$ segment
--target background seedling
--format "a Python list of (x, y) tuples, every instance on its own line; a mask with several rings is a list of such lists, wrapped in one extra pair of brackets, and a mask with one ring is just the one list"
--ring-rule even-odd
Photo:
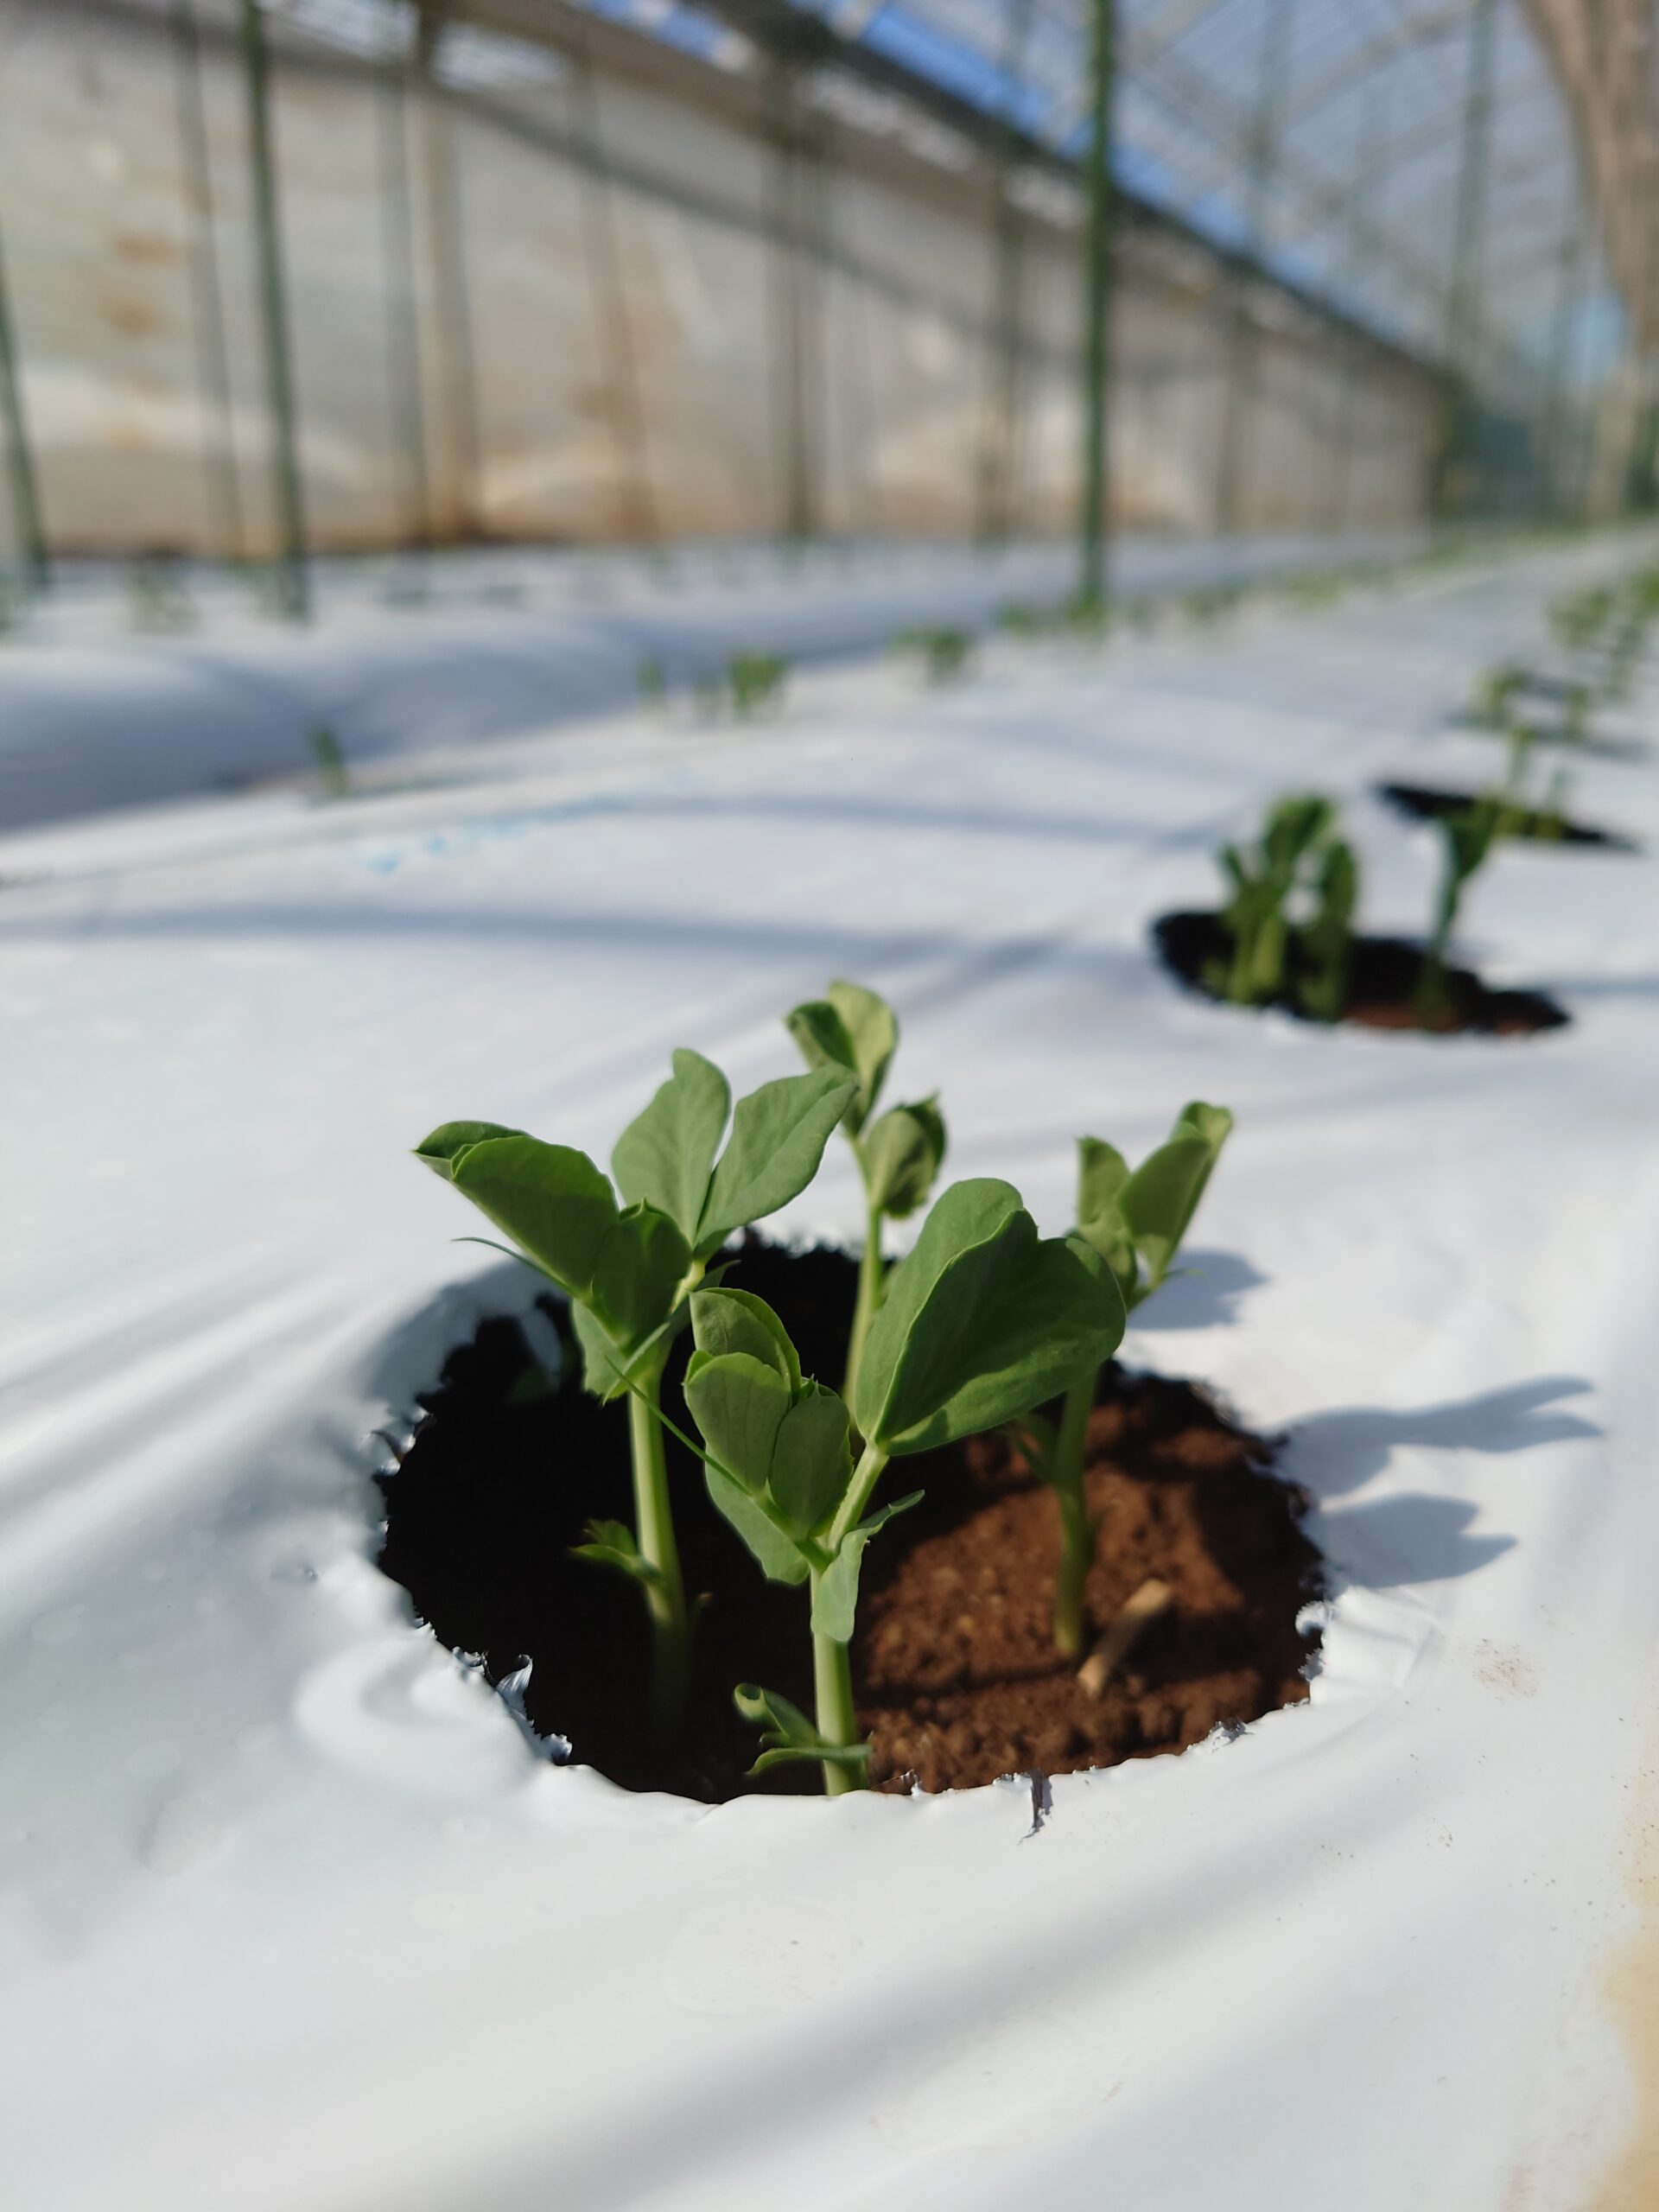
[(327, 724), (317, 723), (308, 732), (308, 747), (316, 769), (321, 794), (326, 799), (339, 800), (349, 797), (351, 789), (349, 772), (346, 755), (334, 731)]
[[(703, 1439), (709, 1495), (772, 1581), (810, 1586), (817, 1726), (782, 1699), (751, 1683), (737, 1690), (738, 1709), (766, 1727), (765, 1760), (819, 1758), (829, 1794), (858, 1786), (861, 1773), (848, 1648), (854, 1631), (861, 1557), (871, 1539), (918, 1493), (870, 1510), (872, 1496), (889, 1460), (958, 1440), (1011, 1420), (1052, 1395), (1085, 1367), (1091, 1376), (1122, 1339), (1124, 1304), (1110, 1265), (1081, 1238), (1042, 1240), (1013, 1186), (987, 1178), (952, 1185), (933, 1207), (872, 1326), (849, 1400), (802, 1376), (796, 1351), (777, 1316), (760, 1300), (725, 1287), (693, 1293), (690, 1314), (696, 1347), (687, 1370), (685, 1398)], [(854, 1432), (864, 1440), (855, 1464), (850, 1446)]]
[(726, 678), (734, 714), (746, 719), (781, 704), (791, 664), (785, 656), (748, 650), (732, 654), (727, 664)]
[(866, 1226), (843, 1387), (853, 1393), (864, 1342), (883, 1296), (886, 1276), (882, 1249), (882, 1223), (908, 1217), (925, 1201), (943, 1162), (947, 1138), (936, 1096), (893, 1108), (871, 1122), (898, 1041), (899, 1027), (892, 1007), (874, 991), (849, 982), (832, 982), (823, 999), (797, 1006), (786, 1018), (786, 1025), (810, 1067), (834, 1067), (854, 1079), (857, 1086), (842, 1123), (857, 1163), (865, 1193)]
[(1261, 840), (1253, 849), (1226, 847), (1217, 857), (1230, 893), (1220, 917), (1233, 944), (1230, 960), (1214, 964), (1205, 977), (1209, 986), (1233, 1004), (1267, 1004), (1283, 992), (1291, 926), (1286, 906), (1334, 825), (1336, 812), (1329, 801), (1317, 795), (1300, 795), (1278, 802), (1270, 812)]
[(732, 1105), (722, 1071), (693, 1051), (675, 1052), (672, 1075), (619, 1139), (611, 1157), (614, 1185), (585, 1154), (488, 1122), (444, 1123), (417, 1147), (417, 1156), (471, 1200), (528, 1261), (567, 1294), (588, 1389), (604, 1400), (628, 1393), (636, 1525), (594, 1524), (584, 1555), (628, 1574), (641, 1586), (654, 1632), (653, 1700), (659, 1725), (671, 1728), (682, 1712), (687, 1683), (687, 1613), (667, 1485), (658, 1403), (665, 1357), (715, 1255), (734, 1231), (779, 1210), (808, 1185), (856, 1086), (830, 1067), (766, 1084)]
[(177, 633), (193, 628), (197, 614), (186, 582), (165, 560), (150, 558), (137, 562), (128, 573), (128, 594), (132, 626), (137, 629), (160, 633)]
[(895, 651), (904, 653), (916, 653), (921, 657), (929, 682), (944, 684), (961, 676), (968, 664), (973, 641), (969, 632), (962, 628), (942, 626), (908, 628), (896, 634), (893, 641)]
[(667, 683), (665, 672), (661, 660), (653, 654), (641, 657), (638, 665), (636, 680), (639, 696), (642, 705), (650, 708), (660, 706), (666, 697)]
[(1505, 802), (1489, 796), (1478, 799), (1469, 808), (1438, 817), (1435, 826), (1442, 836), (1443, 864), (1433, 925), (1414, 995), (1414, 1014), (1421, 1027), (1443, 1027), (1451, 1012), (1446, 958), (1462, 899), (1470, 881), (1488, 858), (1503, 828)]
[[(1132, 1172), (1117, 1149), (1096, 1137), (1079, 1139), (1077, 1224), (1070, 1242), (1096, 1253), (1110, 1268), (1127, 1317), (1155, 1292), (1167, 1277), (1234, 1121), (1229, 1109), (1193, 1101), (1181, 1109), (1169, 1139)], [(1098, 1392), (1099, 1358), (1069, 1380), (1058, 1427), (1033, 1414), (1020, 1425), (1024, 1447), (1034, 1471), (1055, 1490), (1060, 1514), (1062, 1548), (1056, 1588), (1054, 1636), (1057, 1649), (1066, 1657), (1080, 1657), (1084, 1640), (1084, 1594), (1096, 1547), (1096, 1525), (1087, 1506), (1083, 1479), (1089, 1418)]]
[(1342, 1015), (1348, 999), (1353, 920), (1358, 893), (1358, 865), (1353, 849), (1344, 841), (1333, 839), (1323, 848), (1316, 887), (1317, 902), (1312, 919), (1297, 933), (1310, 970), (1299, 980), (1299, 994), (1304, 1010), (1315, 1020), (1334, 1024)]

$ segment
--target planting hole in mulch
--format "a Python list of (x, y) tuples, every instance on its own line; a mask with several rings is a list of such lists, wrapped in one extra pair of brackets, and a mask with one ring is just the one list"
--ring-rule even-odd
[[(1508, 817), (1503, 835), (1542, 844), (1597, 848), (1628, 855), (1640, 849), (1633, 840), (1536, 810), (1524, 810)], [(1398, 811), (1415, 820), (1433, 820), (1465, 813), (1478, 800), (1478, 793), (1389, 782), (1376, 786), (1377, 795)]]
[[(1356, 935), (1351, 941), (1348, 1001), (1340, 1020), (1374, 1028), (1423, 1032), (1412, 1005), (1422, 966), (1422, 949), (1407, 940)], [(1470, 969), (1448, 966), (1446, 977), (1451, 1011), (1434, 1034), (1467, 1033), (1503, 1036), (1528, 1035), (1563, 1027), (1570, 1018), (1564, 1009), (1541, 992), (1490, 988)], [(1211, 911), (1167, 914), (1153, 925), (1153, 938), (1165, 963), (1185, 986), (1218, 1003), (1226, 1002), (1205, 979), (1215, 965), (1230, 958), (1233, 944), (1218, 915)], [(1310, 1020), (1296, 985), (1309, 971), (1294, 941), (1287, 960), (1287, 988), (1268, 1004)]]
[[(1173, 1593), (1097, 1695), (1052, 1650), (1052, 1608), (1059, 1537), (1055, 1503), (999, 1434), (894, 1464), (883, 1480), (887, 1495), (921, 1487), (925, 1503), (892, 1524), (866, 1554), (852, 1663), (859, 1720), (873, 1739), (872, 1783), (888, 1790), (976, 1786), (1014, 1771), (1058, 1774), (1190, 1746), (1213, 1731), (1304, 1700), (1317, 1635), (1298, 1630), (1298, 1613), (1319, 1588), (1319, 1556), (1299, 1524), (1305, 1500), (1268, 1471), (1273, 1453), (1189, 1386), (1109, 1368), (1092, 1421), (1086, 1487), (1102, 1530), (1087, 1599), (1096, 1635), (1149, 1580)], [(532, 1662), (524, 1701), (531, 1725), (622, 1785), (718, 1802), (747, 1792), (816, 1792), (817, 1768), (789, 1765), (748, 1781), (759, 1740), (730, 1702), (734, 1684), (755, 1681), (811, 1710), (811, 1657), (804, 1593), (765, 1582), (742, 1544), (709, 1504), (699, 1467), (671, 1438), (670, 1477), (688, 1592), (701, 1593), (687, 1730), (677, 1745), (655, 1742), (646, 1719), (647, 1630), (639, 1593), (622, 1577), (569, 1556), (589, 1517), (632, 1518), (626, 1414), (582, 1390), (562, 1310), (544, 1306), (566, 1343), (565, 1380), (551, 1388), (515, 1320), (492, 1319), (448, 1361), (400, 1467), (380, 1478), (388, 1516), (381, 1562), (446, 1646), (481, 1658), (493, 1681)], [(805, 1371), (838, 1382), (855, 1286), (854, 1263), (833, 1249), (794, 1253), (751, 1236), (727, 1280), (772, 1302), (795, 1338)], [(683, 1426), (683, 1338), (664, 1384), (664, 1411)]]

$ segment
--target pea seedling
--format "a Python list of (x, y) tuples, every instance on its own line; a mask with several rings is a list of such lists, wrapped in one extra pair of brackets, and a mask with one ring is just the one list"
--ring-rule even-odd
[(1231, 893), (1221, 918), (1233, 946), (1230, 961), (1212, 963), (1205, 980), (1232, 1004), (1266, 1004), (1281, 994), (1284, 985), (1290, 925), (1285, 910), (1309, 862), (1332, 833), (1336, 813), (1330, 801), (1317, 795), (1300, 795), (1279, 802), (1272, 810), (1259, 844), (1249, 851), (1228, 845), (1217, 857)]
[[(1079, 1139), (1077, 1225), (1070, 1242), (1097, 1254), (1110, 1268), (1127, 1317), (1162, 1286), (1171, 1268), (1234, 1121), (1228, 1109), (1192, 1101), (1179, 1114), (1170, 1137), (1132, 1172), (1116, 1148), (1095, 1137)], [(1058, 1426), (1034, 1414), (1018, 1425), (1033, 1471), (1054, 1489), (1060, 1512), (1062, 1546), (1056, 1589), (1054, 1630), (1055, 1648), (1070, 1659), (1082, 1656), (1084, 1630), (1084, 1589), (1096, 1552), (1096, 1528), (1086, 1503), (1083, 1480), (1089, 1418), (1097, 1396), (1100, 1360), (1069, 1380)]]
[(732, 654), (727, 664), (726, 677), (734, 713), (742, 719), (780, 705), (790, 671), (790, 662), (783, 656), (749, 650)]
[(1315, 891), (1317, 903), (1312, 918), (1298, 931), (1298, 942), (1311, 970), (1298, 982), (1299, 995), (1304, 1011), (1315, 1020), (1332, 1024), (1339, 1020), (1347, 1003), (1352, 938), (1352, 923), (1358, 896), (1358, 862), (1351, 845), (1334, 838), (1324, 846)]
[(351, 788), (349, 772), (345, 753), (334, 730), (325, 723), (315, 724), (308, 734), (308, 744), (323, 798), (333, 801), (349, 798)]
[[(1110, 1265), (1083, 1239), (1042, 1239), (1011, 1185), (984, 1178), (950, 1185), (931, 1210), (913, 1251), (895, 1268), (888, 1295), (872, 1325), (855, 1386), (847, 1399), (803, 1376), (795, 1349), (778, 1317), (759, 1298), (721, 1287), (691, 1294), (695, 1351), (687, 1370), (685, 1398), (702, 1437), (709, 1493), (772, 1581), (810, 1587), (817, 1724), (775, 1694), (747, 1683), (734, 1692), (739, 1712), (765, 1728), (759, 1770), (787, 1759), (818, 1759), (829, 1795), (860, 1786), (868, 1754), (858, 1739), (849, 1656), (863, 1551), (885, 1524), (918, 1501), (915, 1492), (869, 1511), (872, 1495), (889, 1460), (962, 1440), (1025, 1413), (1109, 1357), (1123, 1333), (1124, 1304)], [(863, 1441), (855, 1464), (850, 1445), (855, 1432)]]
[(1461, 900), (1470, 881), (1487, 859), (1503, 830), (1506, 809), (1503, 799), (1486, 795), (1463, 810), (1438, 817), (1436, 826), (1443, 838), (1443, 866), (1433, 925), (1414, 994), (1413, 1007), (1416, 1021), (1424, 1028), (1442, 1027), (1451, 1009), (1446, 972), (1446, 957)]
[(894, 651), (920, 654), (929, 682), (942, 685), (961, 676), (967, 664), (973, 643), (969, 632), (959, 627), (922, 626), (897, 632), (893, 641)]
[(488, 1122), (442, 1124), (416, 1149), (416, 1155), (470, 1199), (531, 1263), (567, 1294), (588, 1389), (604, 1400), (629, 1393), (635, 1524), (592, 1523), (582, 1554), (629, 1575), (641, 1586), (654, 1634), (653, 1707), (660, 1726), (673, 1727), (684, 1705), (689, 1624), (667, 1485), (658, 1402), (665, 1356), (715, 1255), (733, 1233), (789, 1203), (816, 1175), (824, 1147), (857, 1089), (838, 1067), (766, 1083), (732, 1105), (726, 1076), (696, 1052), (676, 1051), (672, 1075), (618, 1140), (611, 1157), (613, 1184), (585, 1154)]
[(843, 1385), (852, 1394), (865, 1339), (882, 1300), (886, 1275), (881, 1246), (883, 1221), (907, 1218), (925, 1201), (943, 1161), (947, 1139), (936, 1097), (894, 1107), (871, 1122), (898, 1041), (899, 1026), (893, 1010), (878, 994), (849, 982), (831, 982), (823, 1000), (799, 1004), (786, 1018), (786, 1026), (810, 1067), (831, 1067), (855, 1079), (857, 1087), (842, 1122), (857, 1163), (865, 1193), (866, 1228)]

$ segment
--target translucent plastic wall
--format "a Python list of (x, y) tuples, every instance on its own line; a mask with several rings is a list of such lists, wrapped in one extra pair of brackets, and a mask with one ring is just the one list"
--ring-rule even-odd
[[(318, 36), (303, 8), (269, 10), (279, 195), (308, 528), (314, 543), (345, 549), (464, 534), (585, 540), (785, 531), (976, 535), (1058, 532), (1073, 526), (1077, 491), (1080, 205), (1061, 178), (1020, 175), (1001, 214), (996, 167), (980, 145), (925, 160), (859, 111), (859, 89), (829, 77), (796, 82), (781, 129), (777, 87), (597, 24), (585, 55), (461, 29), (444, 35), (426, 76), (412, 62), (408, 17), (366, 7), (359, 51)], [(232, 6), (198, 0), (199, 68), (189, 69), (166, 6), (130, 0), (7, 0), (0, 9), (0, 224), (47, 532), (54, 550), (261, 551), (272, 539), (270, 440), (252, 249), (245, 99)], [(1442, 425), (1444, 385), (1426, 366), (1262, 283), (1243, 289), (1216, 256), (1145, 222), (1120, 226), (1114, 317), (1112, 503), (1122, 523), (1200, 532), (1217, 525), (1222, 436), (1242, 315), (1253, 335), (1237, 527), (1377, 527), (1421, 514)], [(188, 175), (186, 95), (200, 82), (209, 205)]]

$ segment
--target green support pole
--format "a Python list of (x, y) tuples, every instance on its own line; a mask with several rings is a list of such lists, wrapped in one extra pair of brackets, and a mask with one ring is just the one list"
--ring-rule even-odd
[(305, 533), (270, 117), (270, 59), (264, 36), (261, 0), (241, 0), (241, 41), (246, 85), (255, 238), (269, 403), (274, 430), (274, 487), (279, 543), (277, 573), (283, 610), (295, 620), (305, 620), (309, 614), (309, 586), (305, 549)]
[[(1357, 288), (1363, 272), (1363, 235), (1368, 221), (1375, 221), (1386, 181), (1387, 110), (1386, 80), (1374, 82), (1370, 92), (1356, 169), (1348, 196), (1344, 255), (1344, 283), (1350, 294)], [(1339, 534), (1346, 524), (1350, 499), (1354, 410), (1357, 385), (1355, 339), (1342, 339), (1342, 365), (1332, 461), (1330, 528)]]
[(1565, 395), (1575, 314), (1581, 289), (1586, 235), (1582, 204), (1579, 204), (1558, 251), (1558, 296), (1552, 331), (1541, 419), (1538, 488), (1540, 509), (1547, 514), (1564, 515), (1569, 505), (1562, 486), (1561, 451)]
[(1472, 383), (1479, 328), (1495, 55), (1495, 0), (1476, 0), (1470, 16), (1470, 54), (1462, 125), (1445, 353), (1452, 381), (1447, 422), (1436, 475), (1433, 505), (1443, 515), (1452, 503), (1460, 468), (1469, 454), (1473, 408)]
[(21, 555), (30, 585), (37, 590), (48, 588), (52, 579), (20, 378), (3, 252), (0, 252), (0, 414), (4, 422), (11, 502)]
[(812, 318), (804, 237), (804, 181), (796, 67), (788, 58), (778, 58), (772, 76), (774, 121), (776, 219), (774, 234), (773, 285), (776, 340), (775, 377), (780, 535), (785, 543), (799, 547), (813, 535), (816, 524), (816, 491), (810, 432), (809, 323)]
[(1084, 158), (1087, 205), (1084, 348), (1084, 480), (1082, 488), (1078, 601), (1080, 611), (1100, 620), (1108, 611), (1106, 539), (1109, 504), (1108, 430), (1112, 251), (1115, 206), (1112, 169), (1112, 119), (1116, 52), (1116, 0), (1093, 0), (1090, 65), (1090, 136)]
[(210, 151), (202, 91), (199, 29), (193, 0), (174, 0), (171, 20), (175, 43), (177, 120), (190, 228), (189, 264), (192, 312), (199, 389), (203, 410), (202, 471), (207, 498), (210, 533), (219, 552), (234, 563), (243, 559), (245, 547), (234, 441), (232, 395), (217, 253)]
[(450, 14), (449, 0), (423, 0), (417, 17), (414, 69), (419, 85), (430, 287), (434, 309), (435, 418), (441, 426), (446, 474), (440, 477), (439, 508), (444, 528), (461, 537), (475, 537), (480, 529), (483, 436), (472, 326), (472, 301), (467, 273), (464, 190), (450, 107), (438, 77), (438, 58)]
[(648, 429), (626, 286), (609, 165), (601, 126), (597, 92), (590, 60), (584, 44), (572, 54), (569, 99), (582, 178), (581, 206), (585, 265), (601, 357), (606, 360), (609, 418), (615, 461), (621, 535), (641, 543), (654, 543), (661, 535)]
[(402, 459), (413, 540), (429, 546), (435, 536), (427, 457), (412, 193), (408, 145), (408, 72), (411, 58), (395, 44), (383, 63), (378, 110), (382, 232), (384, 254), (387, 385), (393, 442)]
[[(1255, 397), (1257, 350), (1249, 299), (1249, 279), (1241, 273), (1231, 282), (1225, 381), (1216, 498), (1217, 528), (1223, 535), (1235, 534), (1243, 524), (1243, 491), (1248, 474)], [(1260, 258), (1265, 241), (1269, 197), (1276, 168), (1284, 100), (1290, 74), (1287, 65), (1294, 19), (1294, 0), (1262, 0), (1262, 38), (1255, 111), (1250, 129), (1245, 208), (1245, 248), (1250, 256)]]
[(993, 185), (993, 264), (988, 372), (980, 448), (975, 537), (984, 545), (1006, 542), (1013, 526), (1021, 360), (1020, 310), (1025, 226), (1011, 191), (1015, 169), (1016, 100), (1024, 80), (1033, 0), (1006, 0), (1003, 106), (995, 150)]

